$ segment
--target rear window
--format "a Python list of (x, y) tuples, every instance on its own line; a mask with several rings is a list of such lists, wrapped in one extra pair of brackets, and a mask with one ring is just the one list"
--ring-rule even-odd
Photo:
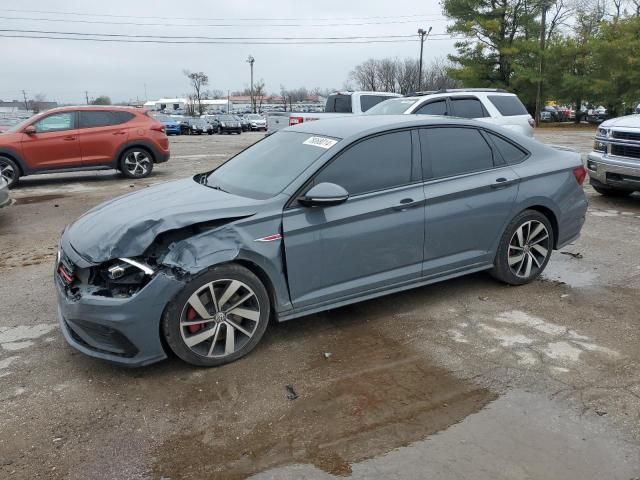
[(390, 98), (388, 96), (376, 95), (361, 95), (360, 100), (362, 113), (367, 111), (376, 105)]
[(489, 95), (488, 98), (491, 102), (503, 116), (507, 116), (528, 115), (528, 112), (517, 96), (513, 95)]
[(352, 113), (351, 95), (330, 95), (327, 100), (325, 108), (325, 112), (336, 113)]

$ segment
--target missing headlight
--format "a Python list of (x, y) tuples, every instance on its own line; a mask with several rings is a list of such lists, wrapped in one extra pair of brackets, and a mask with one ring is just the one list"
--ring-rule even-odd
[(95, 293), (105, 296), (114, 297), (128, 297), (133, 295), (143, 288), (155, 273), (153, 268), (141, 261), (125, 258), (119, 258), (100, 267), (94, 273), (91, 283), (100, 289)]

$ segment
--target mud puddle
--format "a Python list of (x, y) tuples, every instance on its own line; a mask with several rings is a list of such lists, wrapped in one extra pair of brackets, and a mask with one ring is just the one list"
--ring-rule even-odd
[[(429, 438), (353, 465), (349, 479), (444, 479), (511, 480), (515, 478), (540, 479), (589, 480), (613, 479), (628, 480), (637, 478), (640, 473), (640, 450), (637, 445), (607, 430), (605, 421), (600, 417), (574, 413), (545, 395), (513, 390), (502, 396), (482, 410), (448, 429)], [(252, 480), (282, 479), (327, 480), (346, 477), (330, 475), (312, 465), (299, 464), (270, 470), (253, 476)]]
[(603, 283), (599, 278), (598, 273), (593, 270), (592, 262), (584, 261), (581, 256), (575, 257), (568, 255), (554, 255), (548, 264), (542, 276), (544, 280), (565, 284), (571, 287), (576, 288), (595, 287)]
[[(305, 343), (328, 346), (329, 358), (321, 352), (307, 353), (304, 367), (292, 378), (286, 371), (276, 375), (285, 379), (273, 388), (267, 387), (254, 398), (247, 399), (244, 393), (220, 400), (220, 388), (215, 385), (202, 386), (202, 400), (184, 399), (179, 404), (185, 409), (204, 412), (192, 426), (184, 425), (182, 431), (191, 432), (170, 437), (154, 453), (154, 473), (156, 477), (212, 479), (240, 479), (276, 467), (297, 464), (312, 464), (315, 468), (333, 475), (349, 475), (353, 464), (388, 452), (444, 430), (483, 408), (496, 398), (496, 394), (472, 383), (459, 380), (443, 369), (429, 364), (423, 356), (379, 333), (369, 325), (353, 323), (336, 330), (326, 330), (313, 339), (297, 339)], [(235, 422), (247, 408), (247, 402), (269, 405), (269, 398), (277, 394), (276, 405), (246, 419)], [(285, 384), (293, 384), (299, 399), (287, 400)], [(276, 372), (283, 366), (275, 364), (273, 368)]]

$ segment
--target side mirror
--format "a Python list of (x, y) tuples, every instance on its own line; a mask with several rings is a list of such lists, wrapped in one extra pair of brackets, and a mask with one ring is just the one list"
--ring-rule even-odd
[(29, 135), (33, 135), (37, 133), (37, 132), (36, 128), (32, 125), (29, 125), (31, 126), (27, 126), (24, 130), (24, 134), (25, 133)]
[(298, 199), (302, 205), (310, 207), (323, 207), (337, 205), (345, 202), (349, 197), (348, 192), (341, 185), (325, 182), (314, 186)]

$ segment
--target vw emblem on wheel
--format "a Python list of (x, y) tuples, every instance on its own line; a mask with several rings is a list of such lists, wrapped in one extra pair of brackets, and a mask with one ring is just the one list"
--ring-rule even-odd
[(226, 319), (226, 314), (223, 312), (217, 312), (214, 317), (214, 320), (218, 323), (224, 322)]

